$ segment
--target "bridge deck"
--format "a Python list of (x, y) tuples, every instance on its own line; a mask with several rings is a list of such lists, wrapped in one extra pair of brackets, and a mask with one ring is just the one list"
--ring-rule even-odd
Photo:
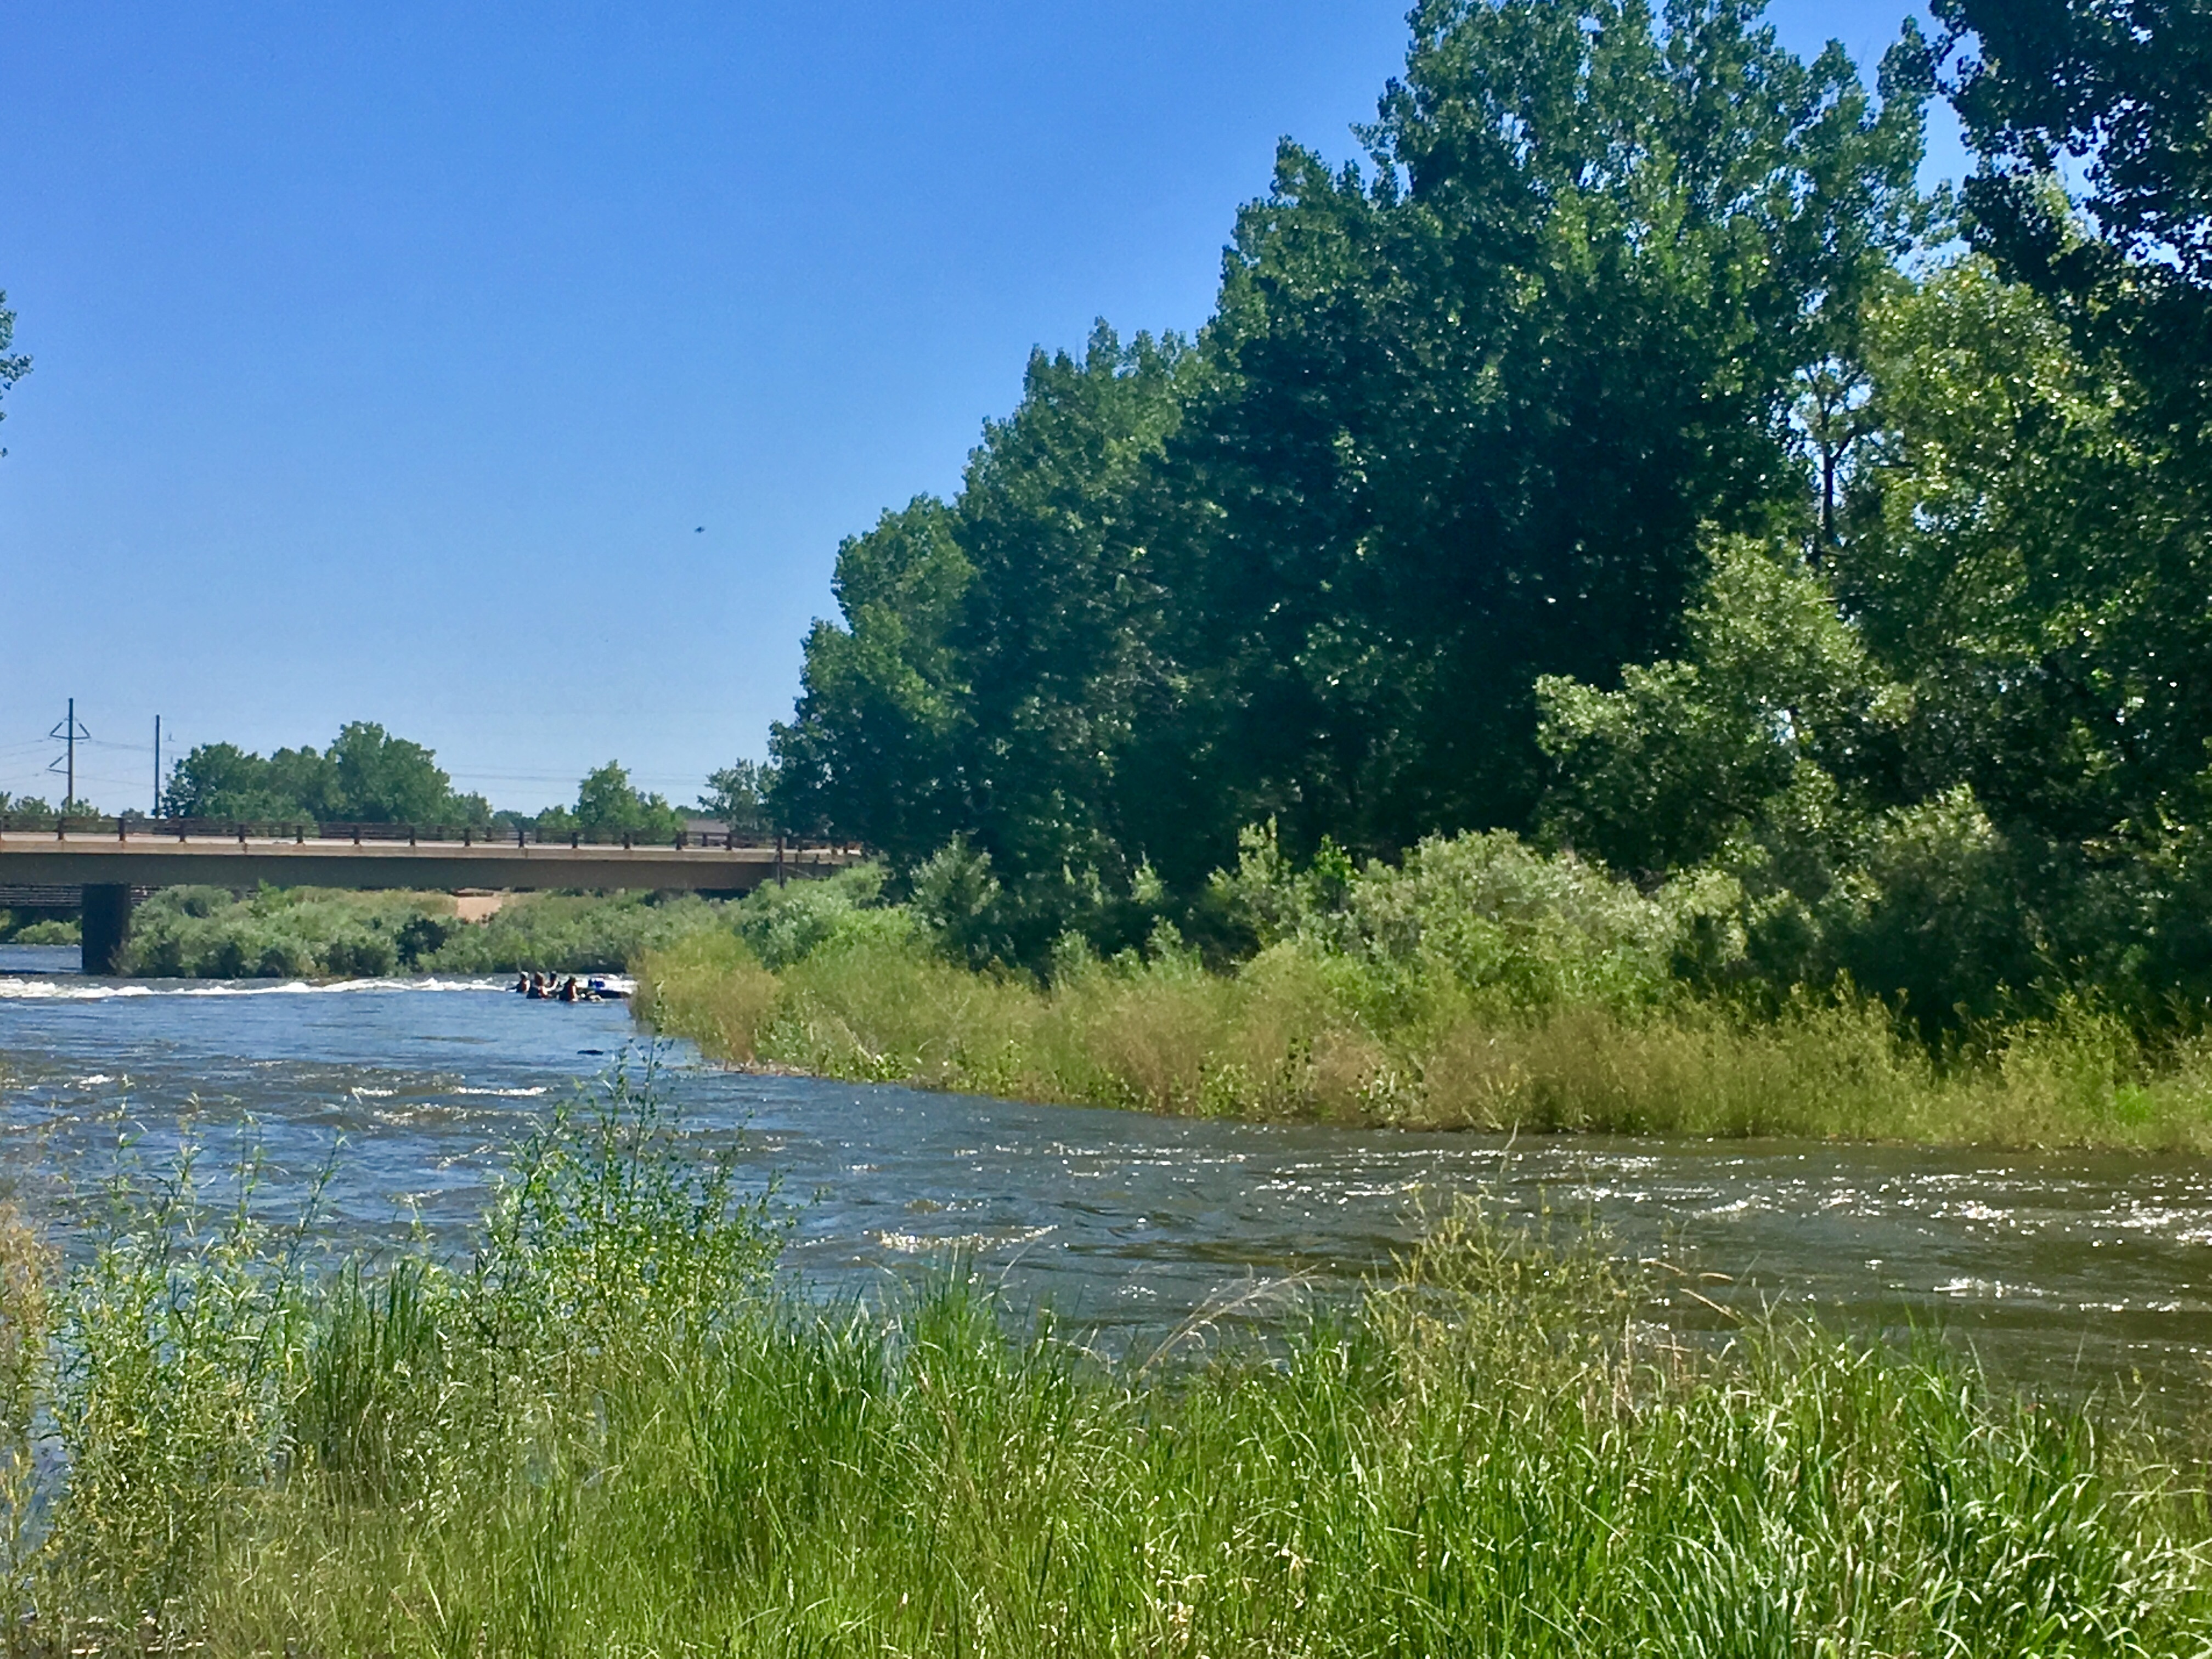
[(164, 834), (155, 822), (118, 830), (0, 829), (0, 884), (149, 887), (193, 884), (239, 888), (263, 885), (350, 888), (629, 889), (714, 891), (748, 891), (776, 875), (815, 876), (860, 861), (855, 848), (813, 845), (632, 846), (444, 840), (338, 840), (277, 835)]

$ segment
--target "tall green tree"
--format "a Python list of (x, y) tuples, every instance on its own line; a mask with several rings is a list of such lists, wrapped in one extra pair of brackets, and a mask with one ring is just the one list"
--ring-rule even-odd
[(1546, 672), (1597, 681), (1674, 647), (1684, 601), (1700, 569), (1699, 526), (1756, 527), (1803, 509), (1788, 417), (1800, 372), (1853, 349), (1863, 304), (1889, 283), (1923, 211), (1913, 185), (1928, 84), (1927, 54), (1908, 29), (1872, 98), (1838, 47), (1805, 64), (1782, 49), (1746, 3), (1557, 4), (1549, 0), (1433, 0), (1416, 9), (1406, 75), (1384, 95), (1366, 176), (1286, 146), (1271, 196), (1243, 214), (1206, 348), (1216, 371), (1174, 443), (1190, 532), (1176, 584), (1206, 701), (1228, 723), (1209, 746), (1227, 763), (1226, 818), (1273, 816), (1308, 846), (1325, 833), (1380, 854), (1432, 829), (1525, 823), (1541, 782), (1532, 685)]
[[(1951, 94), (1981, 165), (1965, 189), (1972, 234), (2006, 271), (2059, 301), (2085, 341), (2123, 353), (2150, 397), (2143, 410), (2153, 429), (2196, 452), (2199, 470), (2212, 443), (2212, 12), (2199, 0), (1934, 0), (1934, 14), (1969, 40)], [(2085, 236), (2049, 183), (2063, 169), (2078, 182), (2077, 206), (2094, 234)]]
[(1557, 775), (1547, 811), (1555, 831), (1629, 869), (1661, 876), (1711, 860), (1742, 882), (1752, 955), (1770, 982), (1819, 981), (1842, 970), (1934, 1024), (2081, 982), (2147, 1012), (2212, 985), (2212, 859), (2206, 856), (2212, 704), (2205, 675), (2181, 671), (2212, 649), (2203, 599), (2212, 567), (2184, 468), (2134, 417), (2147, 393), (2116, 353), (2087, 350), (2050, 297), (1970, 255), (1869, 307), (1862, 358), (1867, 395), (1855, 414), (1864, 447), (1829, 538), (1801, 554), (1725, 547), (1689, 623), (1684, 659), (1625, 667), (1618, 690), (1557, 678), (1539, 683)]
[(1148, 838), (1177, 833), (1158, 794), (1126, 774), (1142, 738), (1172, 716), (1175, 666), (1160, 654), (1165, 595), (1147, 538), (1144, 493), (1181, 412), (1189, 371), (1180, 342), (1139, 335), (1126, 343), (1101, 323), (1082, 356), (1033, 354), (1020, 405), (1007, 420), (990, 423), (963, 481), (955, 533), (974, 573), (952, 637), (966, 685), (966, 784), (972, 843), (991, 857), (1028, 944), (1041, 950), (1069, 922), (1100, 923), (1091, 913), (1126, 894), (1148, 855)]
[(724, 823), (733, 833), (759, 835), (776, 827), (770, 801), (776, 781), (774, 765), (742, 758), (710, 774), (696, 804), (701, 812)]
[(565, 833), (573, 830), (596, 836), (627, 834), (648, 842), (671, 840), (684, 828), (684, 816), (659, 794), (635, 787), (625, 768), (613, 760), (589, 772), (579, 783), (577, 798), (574, 809), (553, 808), (539, 815), (537, 826), (544, 833)]
[(350, 722), (343, 726), (325, 756), (334, 781), (336, 799), (349, 817), (366, 822), (435, 823), (446, 816), (455, 800), (449, 775), (436, 765), (434, 752), (417, 743), (393, 737), (374, 722)]
[(1139, 336), (1126, 343), (1101, 324), (1082, 354), (1033, 354), (1016, 411), (987, 425), (953, 505), (922, 498), (840, 548), (836, 585), (844, 623), (818, 623), (806, 643), (802, 695), (793, 722), (775, 728), (780, 809), (793, 823), (835, 823), (910, 867), (961, 835), (1003, 874), (1006, 902), (1028, 919), (1012, 925), (1034, 946), (1126, 891), (1146, 860), (1145, 834), (1163, 815), (1154, 791), (1132, 786), (1123, 769), (1152, 720), (1173, 703), (1172, 670), (1155, 648), (1165, 602), (1145, 538), (1145, 493), (1183, 404), (1188, 356), (1178, 342)]
[[(1942, 398), (1977, 399), (1994, 421), (1949, 422), (1969, 508), (1979, 486), (2010, 512), (1947, 512), (1962, 570), (1989, 570), (1993, 544), (2009, 556), (2001, 628), (1950, 631), (1967, 701), (2007, 718), (1956, 721), (1962, 769), (1981, 756), (1992, 811), (2027, 815), (2049, 833), (2147, 846), (2203, 822), (2212, 708), (2212, 10), (2191, 0), (1936, 0), (1936, 13), (1966, 42), (1951, 94), (1981, 164), (1966, 188), (1969, 233), (2002, 274), (2030, 288), (2049, 312), (2039, 331), (2011, 330), (2015, 361), (1950, 374), (1922, 374), (1923, 428), (1942, 426)], [(1924, 572), (1929, 561), (1905, 557), (1899, 568)], [(1950, 619), (1931, 619), (1923, 635), (1934, 639)], [(2045, 372), (2024, 376), (2022, 351)]]
[(163, 793), (163, 811), (168, 817), (266, 818), (293, 813), (306, 815), (295, 799), (276, 798), (268, 787), (266, 759), (227, 742), (198, 745), (173, 763), (171, 776)]
[(1803, 64), (1733, 0), (1680, 0), (1661, 16), (1627, 1), (1437, 0), (1417, 9), (1407, 74), (1384, 97), (1364, 173), (1285, 147), (1271, 195), (1241, 215), (1214, 317), (1194, 349), (1098, 330), (1082, 356), (1036, 355), (1017, 410), (988, 428), (952, 503), (918, 502), (840, 550), (841, 623), (817, 627), (796, 719), (775, 735), (787, 814), (835, 822), (911, 866), (955, 836), (990, 869), (1006, 933), (1031, 953), (1069, 922), (1102, 937), (1142, 921), (1130, 901), (1159, 875), (1186, 896), (1233, 854), (1239, 826), (1274, 817), (1294, 848), (1332, 836), (1361, 852), (1388, 853), (1431, 830), (1530, 822), (1543, 776), (1533, 685), (1546, 672), (1597, 684), (1674, 646), (1708, 524), (1762, 530), (1808, 517), (1793, 409), (1808, 370), (1853, 360), (1868, 301), (1892, 284), (1923, 213), (1913, 187), (1929, 56), (1909, 31), (1871, 95), (1838, 49)]
[(1965, 781), (2009, 830), (2066, 840), (2156, 833), (2160, 822), (2196, 814), (2193, 795), (2212, 740), (2212, 548), (2189, 466), (2135, 418), (2147, 393), (2115, 355), (2084, 351), (2046, 296), (1971, 258), (1876, 307), (1868, 349), (1875, 392), (1866, 409), (1878, 461), (1862, 474), (1850, 534), (1832, 561), (1838, 593), (1888, 670), (1915, 687), (1914, 767), (1923, 791)]
[(965, 765), (966, 686), (951, 636), (975, 570), (956, 537), (954, 514), (934, 497), (918, 497), (901, 511), (885, 513), (873, 530), (840, 544), (833, 586), (844, 623), (817, 621), (805, 642), (801, 692), (792, 722), (775, 724), (770, 737), (776, 772), (769, 807), (779, 823), (803, 832), (831, 829), (864, 839), (903, 866), (927, 856), (969, 822)]

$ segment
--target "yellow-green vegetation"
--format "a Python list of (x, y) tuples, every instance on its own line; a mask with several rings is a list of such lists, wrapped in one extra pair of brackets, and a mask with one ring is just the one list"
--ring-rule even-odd
[(957, 1267), (883, 1307), (807, 1303), (771, 1278), (778, 1228), (642, 1098), (621, 1089), (550, 1122), (520, 1153), (464, 1267), (413, 1255), (312, 1272), (313, 1240), (270, 1234), (204, 1193), (192, 1162), (116, 1183), (109, 1223), (65, 1270), (18, 1225), (0, 1230), (0, 1486), (10, 1643), (31, 1654), (671, 1655), (2142, 1655), (2203, 1652), (2212, 1636), (2204, 1506), (2147, 1431), (2013, 1398), (1931, 1349), (1902, 1355), (1798, 1326), (1691, 1344), (1645, 1321), (1650, 1288), (1589, 1236), (1557, 1240), (1449, 1204), (1396, 1280), (1291, 1328), (1264, 1351), (1186, 1329), (1152, 1352), (1109, 1362), (979, 1291)]
[(696, 896), (542, 894), (515, 896), (484, 922), (461, 923), (453, 898), (443, 893), (270, 888), (241, 897), (217, 887), (178, 887), (157, 892), (136, 911), (120, 966), (124, 973), (149, 976), (373, 976), (396, 973), (483, 973), (526, 969), (570, 972), (620, 969), (640, 951), (709, 924), (717, 906)]
[(1148, 949), (1101, 960), (1070, 935), (1047, 979), (949, 960), (957, 945), (921, 905), (876, 902), (875, 872), (757, 894), (727, 913), (735, 927), (705, 929), (640, 957), (641, 1016), (732, 1062), (1035, 1100), (1244, 1117), (1312, 1118), (1419, 1127), (1717, 1135), (1793, 1135), (1990, 1145), (2212, 1148), (2212, 1040), (2172, 1026), (2149, 1036), (2088, 996), (2059, 993), (2045, 1011), (1928, 1035), (1848, 984), (1777, 998), (1726, 977), (1735, 948), (1715, 933), (1729, 917), (1697, 884), (1645, 894), (1566, 855), (1544, 855), (1505, 834), (1428, 841), (1397, 866), (1288, 868), (1265, 835), (1252, 836), (1239, 870), (1218, 880), (1215, 896), (1265, 941), (1248, 959), (1213, 969), (1164, 927)]

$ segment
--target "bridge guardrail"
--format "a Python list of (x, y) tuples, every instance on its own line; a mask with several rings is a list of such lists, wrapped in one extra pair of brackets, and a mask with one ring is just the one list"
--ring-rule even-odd
[(474, 846), (620, 847), (625, 848), (668, 846), (676, 850), (773, 850), (786, 857), (818, 852), (854, 856), (863, 850), (857, 844), (832, 838), (782, 836), (734, 832), (680, 831), (668, 840), (648, 840), (632, 831), (605, 830), (543, 833), (528, 826), (465, 825), (152, 817), (136, 815), (93, 817), (0, 814), (0, 838), (54, 838), (222, 840), (364, 844), (397, 842)]

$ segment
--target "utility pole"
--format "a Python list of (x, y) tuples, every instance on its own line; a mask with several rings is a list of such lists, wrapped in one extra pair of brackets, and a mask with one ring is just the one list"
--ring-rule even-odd
[(89, 740), (90, 733), (78, 724), (74, 711), (74, 700), (72, 696), (68, 700), (66, 719), (49, 733), (49, 738), (65, 742), (65, 757), (49, 766), (49, 771), (64, 770), (66, 781), (62, 808), (65, 817), (69, 805), (76, 799), (74, 755), (76, 744), (80, 739)]
[(158, 714), (155, 717), (154, 732), (154, 783), (151, 816), (157, 818), (161, 816), (161, 717)]

